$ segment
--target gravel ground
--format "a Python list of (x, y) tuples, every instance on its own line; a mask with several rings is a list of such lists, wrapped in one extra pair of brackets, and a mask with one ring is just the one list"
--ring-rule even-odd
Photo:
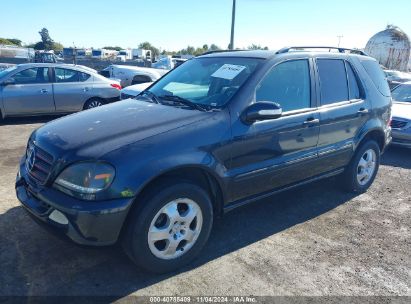
[(368, 296), (411, 296), (411, 209), (411, 150), (390, 148), (383, 157), (379, 173), (373, 185), (368, 192), (357, 196), (343, 193), (338, 188), (336, 179), (330, 179), (275, 196), (231, 212), (216, 223), (209, 241), (200, 257), (190, 266), (176, 273), (158, 276), (139, 272), (117, 246), (99, 249), (80, 247), (49, 234), (30, 219), (15, 197), (14, 184), (18, 161), (24, 150), (28, 135), (48, 119), (7, 120), (0, 128), (0, 295), (110, 295), (120, 299), (129, 295), (243, 295)]

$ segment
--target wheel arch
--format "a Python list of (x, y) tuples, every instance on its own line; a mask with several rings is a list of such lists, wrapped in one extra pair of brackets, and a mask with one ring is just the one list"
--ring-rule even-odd
[(208, 192), (212, 201), (215, 214), (220, 215), (223, 209), (224, 195), (222, 183), (216, 175), (207, 167), (199, 165), (184, 165), (177, 167), (171, 168), (153, 177), (144, 184), (136, 196), (135, 202), (132, 204), (138, 203), (138, 198), (142, 197), (149, 189), (170, 179), (192, 181), (201, 186), (204, 190)]
[(386, 144), (386, 136), (385, 129), (382, 123), (382, 122), (377, 119), (372, 119), (367, 122), (363, 127), (356, 137), (354, 141), (354, 150), (358, 150), (357, 149), (361, 144), (367, 140), (371, 139), (377, 142), (379, 146), (381, 152), (385, 150)]
[(120, 238), (127, 229), (127, 226), (130, 221), (129, 218), (133, 213), (134, 209), (142, 207), (143, 202), (142, 201), (145, 195), (153, 192), (155, 187), (160, 187), (171, 179), (185, 181), (193, 181), (205, 190), (210, 196), (213, 207), (213, 212), (215, 216), (220, 217), (224, 211), (224, 200), (225, 194), (222, 183), (216, 175), (208, 168), (198, 165), (185, 165), (183, 166), (175, 167), (162, 172), (158, 175), (153, 177), (143, 184), (135, 197), (124, 222), (120, 234)]
[(142, 82), (134, 83), (134, 82), (137, 76), (138, 77), (142, 77), (146, 79), (144, 80), (150, 80), (145, 82), (152, 82), (156, 80), (154, 78), (153, 75), (143, 73), (139, 73), (134, 75), (133, 76), (131, 80), (131, 84), (133, 85), (134, 84), (139, 84), (144, 82)]

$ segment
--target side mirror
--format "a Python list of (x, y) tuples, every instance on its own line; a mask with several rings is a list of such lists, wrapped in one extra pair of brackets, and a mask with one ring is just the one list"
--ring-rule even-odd
[(15, 80), (12, 78), (8, 78), (10, 79), (7, 79), (0, 83), (1, 87), (2, 86), (14, 85), (15, 84)]
[(257, 121), (267, 120), (280, 118), (282, 114), (281, 106), (277, 103), (266, 101), (261, 101), (250, 105), (243, 113), (243, 120), (247, 123), (253, 123)]

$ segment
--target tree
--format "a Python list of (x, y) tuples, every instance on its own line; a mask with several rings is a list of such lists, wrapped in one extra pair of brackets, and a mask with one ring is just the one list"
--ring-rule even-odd
[(122, 47), (116, 46), (112, 47), (114, 46), (106, 46), (102, 48), (105, 49), (119, 51), (123, 49)]
[(0, 38), (0, 44), (9, 45), (14, 45), (11, 41), (5, 38)]
[(155, 47), (150, 43), (146, 41), (147, 42), (144, 42), (140, 43), (138, 47), (141, 49), (151, 50), (152, 56), (154, 58), (156, 58), (160, 53), (159, 49)]
[(209, 48), (208, 49), (208, 50), (213, 51), (221, 50), (222, 49), (218, 46), (214, 44), (211, 44)]
[(247, 49), (252, 50), (268, 50), (268, 49), (267, 45), (266, 47), (262, 47), (262, 46), (258, 44), (259, 45), (255, 44), (253, 44), (249, 46), (248, 45)]
[(22, 46), (22, 41), (18, 39), (12, 38), (11, 39), (9, 38), (6, 39), (9, 41), (13, 44), (18, 46)]
[[(41, 40), (42, 46), (44, 50), (51, 50), (53, 49), (53, 45), (54, 41), (51, 38), (47, 29), (45, 28), (43, 28), (39, 33), (41, 37)], [(38, 45), (38, 43), (36, 44), (39, 48), (41, 45)]]
[(53, 48), (53, 51), (62, 51), (64, 47), (61, 43), (55, 42), (53, 44), (52, 50)]

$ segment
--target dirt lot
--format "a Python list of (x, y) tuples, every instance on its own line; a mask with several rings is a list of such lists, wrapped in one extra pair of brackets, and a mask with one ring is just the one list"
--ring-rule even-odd
[(98, 249), (80, 247), (50, 235), (29, 218), (15, 197), (14, 182), (18, 161), (25, 148), (26, 141), (31, 131), (43, 124), (44, 120), (10, 120), (0, 126), (0, 295), (110, 295), (120, 298), (133, 294), (144, 295), (375, 295), (411, 295), (411, 186), (411, 150), (390, 148), (384, 156), (376, 181), (367, 193), (357, 196), (342, 193), (336, 186), (336, 180), (332, 179), (294, 190), (231, 212), (222, 220), (217, 221), (211, 237), (203, 253), (191, 266), (176, 273), (161, 276), (145, 274), (135, 268), (118, 247)]

